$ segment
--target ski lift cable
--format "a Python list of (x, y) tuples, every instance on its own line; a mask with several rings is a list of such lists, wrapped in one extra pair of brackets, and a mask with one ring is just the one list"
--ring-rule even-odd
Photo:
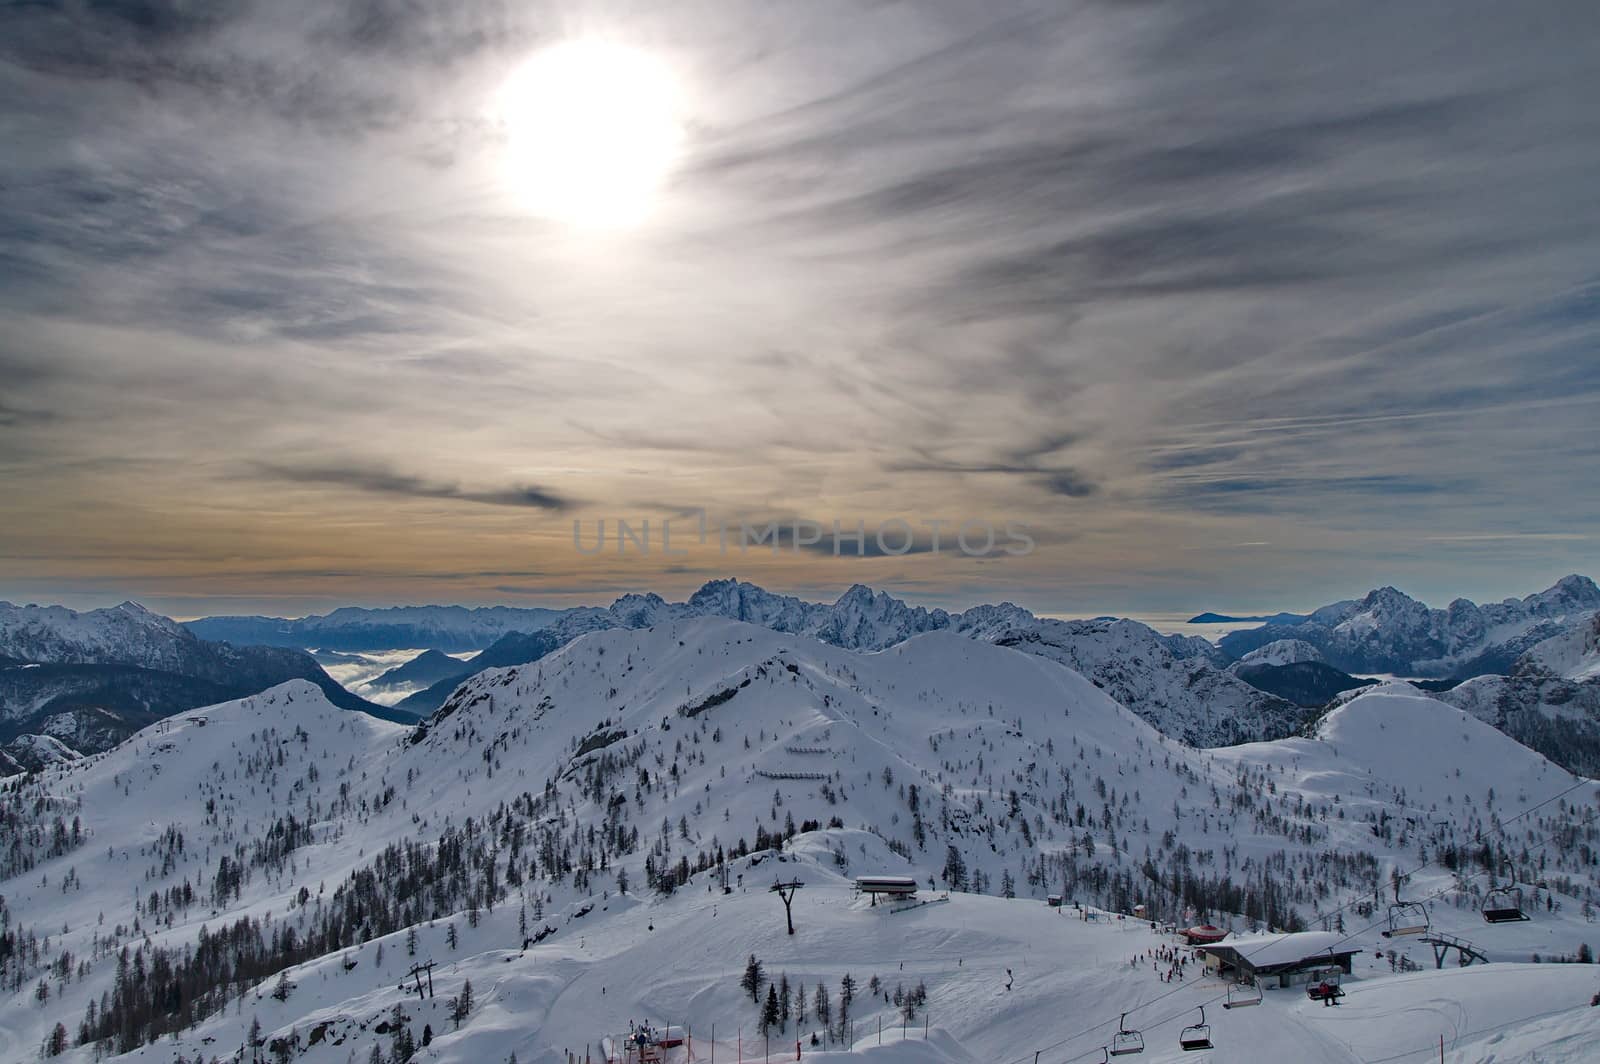
[[(1184, 1020), (1196, 1011), (1219, 1001), (1222, 997), (1213, 997), (1203, 1002), (1188, 1005), (1158, 1020), (1146, 1024), (1139, 1029), (1146, 1032), (1156, 1030), (1178, 1021)], [(1100, 1053), (1103, 1047), (1097, 1047), (1064, 1059), (1055, 1064), (1072, 1064)]]
[[(1506, 819), (1500, 821), (1500, 830), (1529, 816), (1546, 806), (1579, 789), (1595, 785), (1595, 781), (1580, 777), (1574, 784)], [(1100, 1022), (1042, 1048), (1035, 1054), (1047, 1052), (1076, 1041), (1112, 1024), (1122, 1022), (1120, 1018)], [(1388, 922), (1386, 918), (1350, 933), (1330, 945), (1328, 949), (1356, 938)], [(1148, 1008), (1189, 988), (1179, 986), (1127, 1011), (1132, 1012)], [(1340, 914), (1367, 899), (1364, 894), (1337, 908), (1321, 915), (1325, 918)], [(1153, 1029), (1184, 1015), (1194, 1007), (1190, 1006), (1172, 1017), (1144, 1026), (1140, 1030)], [(1454, 885), (1437, 891), (1420, 900), (1429, 902), (1456, 890)], [(1099, 1052), (1100, 1046), (1068, 1059), (1060, 1064), (1068, 1064)], [(1430, 860), (1422, 862), (1401, 875), (1407, 877), (1428, 867), (1434, 863)], [(1028, 1064), (1036, 1057), (1024, 1055), (1003, 1064)], [(1225, 992), (1203, 1003), (1212, 1004), (1226, 999)], [(1477, 872), (1465, 878), (1474, 879), (1487, 873)], [(1484, 835), (1480, 831), (1476, 837), (1481, 841)], [(1257, 950), (1266, 948), (1265, 944)]]

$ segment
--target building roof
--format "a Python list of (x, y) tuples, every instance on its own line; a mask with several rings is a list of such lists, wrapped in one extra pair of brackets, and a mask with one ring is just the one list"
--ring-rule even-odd
[(1225, 943), (1203, 947), (1206, 952), (1217, 954), (1230, 954), (1249, 963), (1255, 969), (1280, 967), (1325, 958), (1360, 952), (1357, 948), (1340, 948), (1349, 941), (1347, 937), (1333, 932), (1302, 932), (1237, 938)]

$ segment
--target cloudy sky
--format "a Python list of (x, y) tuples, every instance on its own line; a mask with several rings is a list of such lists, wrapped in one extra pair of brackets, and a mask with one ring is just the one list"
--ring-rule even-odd
[[(172, 613), (307, 612), (342, 603), (596, 601), (643, 586), (674, 594), (728, 573), (816, 596), (861, 580), (946, 606), (1004, 597), (1055, 613), (1309, 607), (1389, 582), (1431, 600), (1530, 593), (1569, 571), (1600, 571), (1600, 8), (1590, 0), (1339, 2), (645, 2), (138, 1), (7, 4), (0, 15), (0, 597), (95, 606), (132, 596)], [(583, 91), (506, 93), (531, 63), (576, 40), (645, 58), (659, 83), (619, 80), (626, 119), (594, 130), (634, 179), (633, 144), (670, 110), (671, 164), (626, 224), (582, 224), (530, 200), (527, 130), (588, 115)], [(861, 523), (1019, 521), (1038, 545), (1025, 557), (918, 548), (897, 557), (835, 558), (825, 549), (579, 555), (572, 527), (672, 519), (687, 534), (699, 509), (716, 518)]]

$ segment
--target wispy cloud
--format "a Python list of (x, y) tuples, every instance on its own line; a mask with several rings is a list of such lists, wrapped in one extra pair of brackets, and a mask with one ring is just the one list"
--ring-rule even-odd
[(360, 492), (428, 499), (455, 500), (499, 506), (526, 507), (543, 510), (559, 511), (570, 509), (572, 501), (535, 486), (522, 486), (485, 490), (463, 488), (461, 485), (375, 467), (309, 466), (280, 466), (261, 462), (254, 469), (263, 478), (301, 484), (329, 485)]
[[(1263, 540), (1296, 580), (1341, 587), (1373, 557), (1416, 567), (1450, 593), (1504, 594), (1592, 564), (1595, 381), (1600, 305), (1596, 7), (1585, 0), (1549, 0), (1536, 19), (1508, 4), (1315, 3), (790, 5), (760, 10), (638, 4), (582, 26), (656, 52), (682, 77), (690, 119), (683, 161), (644, 227), (600, 239), (527, 216), (513, 194), (486, 101), (529, 51), (573, 28), (564, 7), (480, 1), (146, 3), (13, 6), (0, 15), (0, 188), (0, 582), (96, 580), (115, 555), (153, 559), (128, 580), (238, 572), (239, 556), (319, 574), (351, 599), (448, 566), (468, 575), (464, 595), (651, 582), (641, 570), (575, 569), (565, 543), (529, 539), (516, 512), (625, 514), (632, 499), (686, 499), (715, 512), (860, 514), (873, 529), (897, 513), (1020, 520), (1052, 534), (1026, 563), (985, 561), (980, 578), (923, 548), (883, 573), (920, 594), (1037, 595), (1030, 605), (1067, 611), (1087, 589), (1132, 607), (1216, 583), (1271, 599), (1289, 581), (1233, 547)], [(1507, 513), (1540, 515), (1489, 589), (1473, 535), (1502, 536)], [(436, 502), (424, 530), (403, 538), (364, 521), (376, 497)], [(780, 572), (795, 587), (830, 562), (812, 546)], [(327, 543), (329, 527), (362, 544), (349, 556)]]

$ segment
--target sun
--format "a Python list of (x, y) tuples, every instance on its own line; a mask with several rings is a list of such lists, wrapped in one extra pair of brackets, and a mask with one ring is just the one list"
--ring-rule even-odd
[(678, 158), (682, 139), (678, 85), (666, 65), (644, 51), (605, 41), (579, 40), (553, 46), (532, 57), (507, 80), (496, 100), (495, 115), (507, 138), (506, 174), (514, 195), (531, 210), (543, 216), (586, 227), (615, 228), (637, 224), (648, 215), (659, 190)]

